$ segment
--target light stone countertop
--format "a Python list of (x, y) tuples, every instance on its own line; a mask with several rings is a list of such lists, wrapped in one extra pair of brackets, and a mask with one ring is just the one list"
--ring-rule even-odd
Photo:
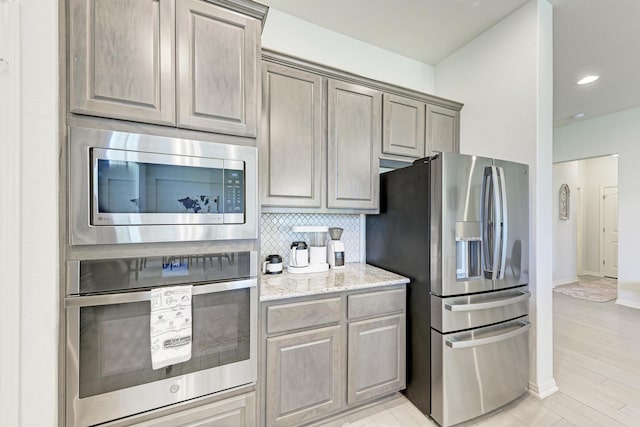
[(260, 301), (269, 301), (295, 297), (307, 296), (320, 294), (386, 286), (406, 283), (410, 280), (403, 276), (363, 263), (346, 263), (344, 269), (338, 270), (330, 269), (326, 272), (316, 273), (294, 274), (289, 273), (285, 270), (282, 274), (269, 275), (261, 274), (261, 289)]

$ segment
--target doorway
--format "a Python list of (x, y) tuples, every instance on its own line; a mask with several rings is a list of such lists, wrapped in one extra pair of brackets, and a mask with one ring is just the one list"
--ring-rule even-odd
[(554, 243), (553, 276), (554, 286), (577, 282), (585, 276), (618, 278), (618, 159), (617, 155), (606, 156), (559, 163), (553, 165), (553, 177), (554, 199), (558, 199), (558, 192), (562, 184), (567, 184), (570, 190), (570, 203), (569, 214), (562, 218), (559, 214), (560, 205), (554, 206), (554, 221), (553, 225)]

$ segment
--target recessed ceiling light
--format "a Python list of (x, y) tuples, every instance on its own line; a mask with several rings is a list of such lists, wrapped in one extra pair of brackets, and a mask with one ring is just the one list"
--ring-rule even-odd
[(575, 114), (572, 117), (571, 115), (571, 119), (580, 119), (584, 117), (585, 115), (585, 113), (581, 113), (583, 112)]
[(599, 79), (599, 76), (597, 75), (590, 75), (583, 78), (577, 82), (578, 85), (582, 85), (591, 83)]

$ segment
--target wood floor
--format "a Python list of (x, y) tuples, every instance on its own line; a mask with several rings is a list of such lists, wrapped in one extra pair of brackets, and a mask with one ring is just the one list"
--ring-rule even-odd
[[(554, 293), (554, 375), (560, 391), (541, 401), (530, 396), (524, 397), (491, 414), (457, 425), (462, 427), (481, 426), (493, 427), (512, 426), (552, 426), (556, 427), (575, 426), (640, 426), (640, 311), (617, 305), (613, 302), (595, 303)], [(404, 427), (437, 426), (434, 422), (424, 415), (401, 395), (394, 399), (321, 425), (323, 427)]]

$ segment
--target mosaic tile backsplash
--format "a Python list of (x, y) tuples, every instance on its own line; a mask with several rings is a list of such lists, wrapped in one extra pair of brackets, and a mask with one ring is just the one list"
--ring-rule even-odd
[(269, 214), (263, 213), (261, 217), (261, 262), (270, 254), (280, 254), (286, 266), (289, 261), (290, 244), (294, 241), (305, 240), (309, 245), (310, 233), (293, 233), (290, 228), (295, 225), (313, 225), (343, 228), (343, 233), (340, 240), (345, 244), (345, 262), (360, 262), (360, 242), (361, 238), (360, 223), (360, 215), (354, 214)]

